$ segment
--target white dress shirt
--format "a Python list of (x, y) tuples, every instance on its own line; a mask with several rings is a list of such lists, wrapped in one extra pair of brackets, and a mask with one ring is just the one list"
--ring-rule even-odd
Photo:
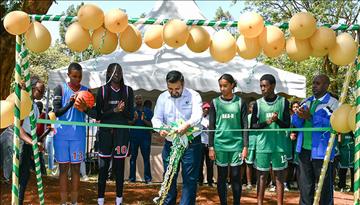
[[(163, 92), (158, 98), (156, 104), (154, 111), (154, 115), (152, 121), (153, 127), (158, 128), (162, 126), (170, 125), (170, 123), (181, 119), (185, 121), (191, 125), (191, 127), (197, 127), (201, 130), (201, 124), (200, 124), (202, 117), (203, 112), (202, 111), (202, 100), (200, 95), (195, 91), (191, 89), (184, 88), (182, 94), (179, 98), (173, 98), (168, 91)], [(202, 132), (201, 131), (193, 133), (194, 137), (198, 136)], [(167, 136), (166, 140), (172, 141), (172, 139)]]

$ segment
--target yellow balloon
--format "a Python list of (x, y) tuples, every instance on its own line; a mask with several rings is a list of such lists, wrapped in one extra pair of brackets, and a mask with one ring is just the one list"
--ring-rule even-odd
[(200, 26), (192, 26), (189, 32), (190, 35), (189, 36), (186, 43), (189, 49), (194, 52), (196, 53), (200, 53), (203, 52), (209, 48), (211, 40), (209, 33), (202, 27)]
[(38, 53), (46, 51), (50, 46), (51, 42), (51, 35), (47, 28), (40, 23), (36, 21), (34, 21), (26, 32), (25, 35), (25, 43), (27, 48), (36, 53)]
[(159, 25), (152, 25), (145, 31), (144, 38), (144, 43), (149, 47), (155, 49), (161, 48), (164, 42), (163, 37), (163, 26)]
[(0, 128), (2, 129), (7, 127), (14, 123), (14, 108), (15, 104), (13, 102), (5, 100), (1, 100), (0, 103), (0, 112), (1, 116), (0, 121)]
[(319, 52), (328, 54), (329, 49), (330, 49), (335, 46), (336, 40), (336, 33), (332, 29), (325, 27), (319, 27), (311, 37), (310, 39), (310, 43), (313, 49)]
[(65, 34), (65, 42), (68, 47), (73, 51), (77, 52), (81, 52), (88, 48), (89, 45), (91, 41), (90, 35), (88, 31), (89, 30), (84, 29), (78, 22), (73, 22), (68, 28)]
[(11, 34), (14, 35), (19, 35), (25, 33), (28, 29), (31, 23), (28, 14), (22, 11), (12, 11), (5, 16), (3, 24), (6, 31)]
[(140, 31), (134, 26), (133, 25), (129, 25), (120, 35), (119, 39), (120, 47), (125, 51), (130, 53), (132, 52), (136, 52), (141, 47), (142, 43), (142, 39)]
[(212, 40), (210, 44), (210, 53), (213, 58), (214, 59), (219, 62), (224, 63), (229, 61), (235, 57), (237, 49), (236, 42), (233, 36), (226, 30), (222, 29), (222, 30), (217, 31), (212, 38)]
[(247, 38), (254, 38), (260, 35), (264, 28), (264, 21), (261, 15), (258, 14), (254, 12), (248, 12), (241, 15), (238, 22), (238, 28), (239, 32)]
[(241, 58), (242, 57), (244, 59), (251, 59), (255, 58), (259, 55), (261, 51), (261, 47), (259, 43), (258, 38), (247, 38), (242, 35), (241, 34), (237, 40), (237, 52)]
[(116, 49), (118, 42), (118, 40), (117, 35), (107, 30), (103, 27), (99, 27), (101, 28), (96, 29), (92, 35), (92, 43), (94, 50), (95, 50), (103, 54), (107, 54), (111, 53)]
[(49, 119), (52, 120), (56, 120), (56, 116), (54, 112), (53, 113), (52, 111), (48, 113)]
[[(21, 99), (20, 114), (20, 118), (21, 120), (29, 116), (32, 107), (32, 103), (33, 103), (29, 94), (29, 93), (24, 90), (21, 90)], [(6, 101), (12, 102), (15, 106), (16, 95), (15, 93), (11, 93), (6, 99)]]
[(260, 45), (263, 49), (264, 54), (269, 57), (273, 58), (279, 56), (283, 51), (285, 47), (285, 38), (284, 34), (281, 29), (275, 26), (267, 26), (260, 35), (259, 37), (259, 41)]
[(312, 52), (312, 48), (311, 47), (308, 39), (303, 40), (297, 39), (294, 37), (290, 37), (286, 42), (286, 51), (290, 59), (294, 60), (295, 61), (302, 61), (308, 59)]
[(357, 55), (358, 45), (354, 40), (350, 34), (346, 33), (342, 33), (336, 37), (336, 43), (334, 47), (329, 50), (329, 60), (333, 63), (340, 66), (344, 66), (349, 64), (355, 61)]
[(331, 116), (330, 121), (332, 127), (336, 132), (341, 133), (347, 133), (351, 131), (351, 130), (348, 124), (348, 115), (352, 108), (349, 104), (343, 104), (336, 110), (335, 110)]
[(316, 30), (316, 20), (312, 14), (308, 12), (301, 12), (297, 13), (290, 19), (289, 24), (289, 28), (291, 35), (298, 39), (304, 39), (308, 38), (312, 36)]
[(128, 17), (126, 13), (121, 10), (116, 8), (111, 10), (107, 13), (106, 14), (104, 18), (104, 22), (105, 28), (114, 33), (119, 33), (124, 31), (128, 25)]
[(356, 107), (352, 107), (352, 108), (349, 113), (348, 115), (348, 119), (347, 120), (349, 128), (354, 132), (355, 132), (356, 128)]
[(86, 4), (82, 6), (81, 6), (77, 14), (78, 20), (82, 27), (85, 29), (89, 30), (89, 29), (93, 30), (97, 29), (101, 27), (104, 21), (104, 14), (102, 10), (97, 6), (93, 4)]
[(169, 46), (174, 48), (178, 48), (182, 46), (186, 43), (189, 36), (189, 32), (188, 27), (185, 22), (182, 21), (177, 19), (175, 19), (168, 21), (165, 25), (163, 30), (163, 34), (164, 42)]

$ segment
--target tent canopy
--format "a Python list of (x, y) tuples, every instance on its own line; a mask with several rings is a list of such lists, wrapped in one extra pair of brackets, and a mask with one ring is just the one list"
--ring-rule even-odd
[[(259, 85), (259, 80), (262, 75), (267, 74), (271, 74), (275, 76), (277, 82), (276, 89), (276, 93), (282, 93), (300, 98), (304, 98), (306, 94), (306, 78), (303, 76), (265, 65), (255, 60), (245, 60), (238, 56), (227, 63), (219, 63), (213, 60), (208, 50), (200, 54), (190, 51), (185, 44), (182, 48), (174, 49), (164, 45), (161, 49), (152, 49), (143, 44), (141, 48), (135, 53), (126, 53), (120, 48), (111, 54), (84, 61), (80, 63), (83, 68), (83, 75), (82, 84), (91, 88), (95, 88), (99, 87), (105, 83), (106, 69), (110, 63), (119, 63), (123, 69), (125, 83), (130, 86), (138, 93), (142, 94), (145, 98), (149, 97), (155, 99), (161, 91), (166, 89), (165, 75), (172, 70), (177, 70), (183, 73), (185, 80), (185, 86), (196, 90), (205, 95), (205, 100), (214, 96), (219, 90), (218, 79), (222, 74), (227, 73), (233, 75), (237, 81), (238, 85), (235, 91), (244, 94), (259, 96), (261, 92)], [(157, 1), (155, 6), (146, 17), (159, 18), (200, 19), (205, 19), (194, 1)], [(58, 84), (67, 81), (67, 68), (61, 68), (50, 72), (49, 79), (49, 87), (53, 88)], [(207, 27), (210, 34), (214, 33), (215, 29)], [(143, 32), (147, 27), (141, 25), (140, 28)]]

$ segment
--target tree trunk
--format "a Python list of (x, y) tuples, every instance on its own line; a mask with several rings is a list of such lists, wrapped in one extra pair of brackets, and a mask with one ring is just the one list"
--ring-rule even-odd
[[(2, 3), (0, 7), (1, 13), (1, 19), (2, 19), (0, 27), (0, 54), (1, 58), (0, 71), (0, 96), (1, 100), (5, 99), (10, 93), (11, 79), (14, 71), (15, 65), (15, 36), (10, 34), (4, 29), (3, 22), (3, 18), (6, 11)], [(29, 14), (46, 14), (53, 2), (53, 0), (43, 0), (39, 1), (35, 0), (24, 0), (22, 7), (17, 9), (21, 10)]]

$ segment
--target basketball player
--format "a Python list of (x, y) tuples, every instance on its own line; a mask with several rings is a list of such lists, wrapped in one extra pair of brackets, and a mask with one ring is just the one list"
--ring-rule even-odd
[[(80, 179), (80, 164), (84, 159), (85, 153), (86, 127), (82, 126), (64, 125), (56, 125), (57, 132), (54, 138), (54, 142), (55, 158), (59, 164), (60, 170), (59, 180), (60, 186), (60, 204), (66, 204), (68, 193), (67, 187), (68, 181), (68, 172), (71, 167), (71, 183), (72, 187), (71, 192), (71, 204), (77, 204), (78, 196), (78, 190)], [(89, 90), (80, 84), (82, 77), (82, 68), (80, 64), (76, 63), (71, 63), (68, 68), (68, 76), (70, 81), (57, 86), (54, 90), (54, 99), (53, 103), (55, 114), (58, 120), (73, 122), (85, 122), (85, 113), (80, 111), (73, 106), (75, 101), (76, 94), (78, 91)]]

